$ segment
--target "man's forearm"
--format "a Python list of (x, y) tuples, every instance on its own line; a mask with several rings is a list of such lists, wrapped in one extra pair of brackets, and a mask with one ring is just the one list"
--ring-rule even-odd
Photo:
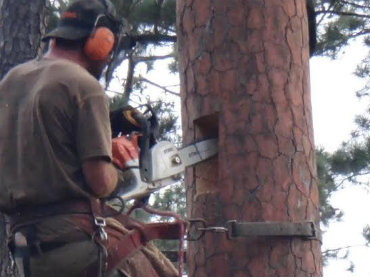
[(118, 179), (116, 170), (112, 163), (106, 161), (102, 159), (91, 159), (83, 162), (83, 171), (87, 185), (89, 186), (94, 195), (100, 198), (106, 197), (110, 195), (115, 189), (117, 185), (117, 181)]

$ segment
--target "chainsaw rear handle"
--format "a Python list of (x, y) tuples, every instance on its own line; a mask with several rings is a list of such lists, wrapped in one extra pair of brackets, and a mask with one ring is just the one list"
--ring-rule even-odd
[[(140, 174), (142, 181), (146, 182), (150, 181), (150, 170), (151, 164), (150, 153), (150, 149), (156, 142), (157, 135), (158, 129), (158, 120), (152, 108), (148, 104), (147, 111), (142, 114), (138, 113), (133, 114), (134, 119), (140, 124), (141, 128), (142, 135), (139, 139), (139, 149), (140, 147), (139, 162)], [(150, 111), (151, 116), (148, 118), (144, 115)]]

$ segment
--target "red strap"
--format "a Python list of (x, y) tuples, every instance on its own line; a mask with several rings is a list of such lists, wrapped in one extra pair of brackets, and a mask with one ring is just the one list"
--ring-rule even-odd
[(156, 239), (178, 239), (181, 234), (180, 231), (181, 233), (180, 225), (177, 223), (149, 223), (151, 224), (146, 224), (144, 230), (144, 234), (147, 241), (153, 240)]
[[(119, 265), (122, 261), (135, 251), (139, 249), (151, 240), (156, 239), (178, 239), (180, 234), (180, 226), (176, 223), (153, 223), (149, 224), (142, 224), (140, 229), (131, 230), (128, 234), (122, 235), (118, 243), (116, 241), (113, 245), (108, 238), (108, 241), (102, 241), (97, 236), (96, 239), (98, 242), (106, 247), (108, 254), (108, 262), (106, 270), (107, 274), (108, 275), (114, 271)], [(96, 263), (91, 266), (85, 272), (85, 277), (95, 276), (99, 269), (99, 265)]]
[[(115, 210), (106, 205), (102, 204), (98, 199), (91, 199), (91, 209), (94, 217), (103, 215), (103, 218), (109, 214), (126, 228), (130, 229), (128, 234), (122, 234), (119, 238), (114, 240), (109, 238), (109, 231), (108, 234), (108, 240), (103, 240), (97, 235), (94, 237), (98, 244), (104, 246), (108, 252), (106, 272), (108, 274), (114, 271), (125, 258), (143, 246), (148, 242), (155, 239), (179, 239), (182, 235), (182, 225), (178, 223), (153, 223), (145, 224), (132, 219), (128, 214), (117, 214)], [(85, 277), (95, 276), (99, 270), (99, 266), (96, 262), (85, 271)], [(90, 229), (86, 225), (85, 228)]]

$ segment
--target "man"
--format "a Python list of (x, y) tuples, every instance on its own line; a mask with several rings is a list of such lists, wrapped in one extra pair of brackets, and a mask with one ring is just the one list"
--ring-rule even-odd
[[(102, 88), (97, 80), (109, 60), (116, 43), (120, 27), (109, 2), (93, 0), (79, 0), (72, 3), (62, 15), (58, 26), (44, 38), (50, 40), (50, 50), (41, 59), (30, 61), (11, 70), (0, 83), (0, 210), (8, 215), (11, 230), (14, 236), (11, 242), (13, 252), (20, 270), (26, 277), (61, 276), (102, 276), (108, 273), (112, 276), (175, 276), (176, 272), (171, 264), (151, 245), (122, 262), (114, 272), (107, 272), (107, 251), (102, 242), (117, 243), (128, 230), (114, 218), (101, 218), (101, 212), (95, 211), (98, 199), (109, 196), (116, 188), (118, 180), (117, 170), (112, 163), (112, 146), (108, 104)], [(130, 158), (138, 154), (126, 139), (116, 142), (128, 151)], [(120, 166), (125, 165), (122, 155), (115, 159)]]

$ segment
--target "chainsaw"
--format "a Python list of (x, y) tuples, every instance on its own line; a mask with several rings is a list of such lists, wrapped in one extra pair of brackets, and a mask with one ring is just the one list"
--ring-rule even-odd
[[(180, 181), (186, 168), (192, 166), (216, 156), (218, 152), (218, 138), (213, 138), (205, 139), (194, 142), (179, 149), (171, 141), (161, 141), (157, 142), (156, 137), (158, 121), (153, 110), (149, 107), (148, 109), (152, 115), (149, 118), (140, 113), (132, 115), (140, 126), (140, 130), (133, 128), (125, 128), (125, 131), (140, 131), (142, 134), (139, 141), (139, 149), (140, 147), (139, 159), (130, 161), (129, 167), (121, 173), (120, 179), (123, 180), (121, 185), (117, 189), (115, 195), (124, 201), (132, 200), (134, 199), (138, 200), (147, 198), (151, 193), (167, 186), (172, 185)], [(117, 117), (117, 112), (112, 112), (116, 114), (111, 114), (111, 125), (118, 125), (117, 122), (112, 122), (112, 118), (119, 118), (122, 127), (122, 117)], [(116, 130), (112, 127), (112, 132), (118, 134), (120, 130)]]

